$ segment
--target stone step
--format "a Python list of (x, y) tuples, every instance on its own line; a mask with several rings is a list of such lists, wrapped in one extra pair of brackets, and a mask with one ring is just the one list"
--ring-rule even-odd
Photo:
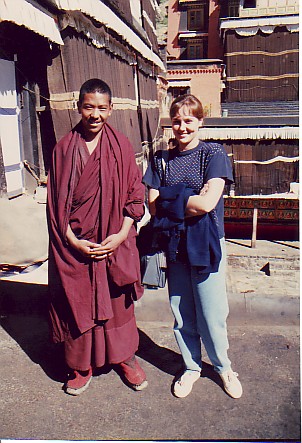
[(299, 257), (295, 256), (291, 258), (292, 257), (280, 257), (258, 256), (251, 256), (233, 255), (229, 255), (227, 259), (228, 266), (235, 269), (256, 270), (254, 271), (260, 270), (264, 267), (268, 265), (271, 270), (288, 270), (299, 271), (300, 267), (300, 262)]
[[(292, 290), (291, 295), (275, 287), (270, 288), (268, 283), (262, 293), (253, 285), (246, 283), (241, 287), (237, 284), (230, 285), (230, 280), (228, 280), (228, 295), (230, 311), (228, 319), (228, 324), (239, 325), (247, 324), (258, 325), (299, 325), (300, 318), (299, 311), (300, 306), (299, 291)], [(138, 321), (145, 321), (168, 322), (172, 325), (174, 321), (169, 302), (168, 289), (146, 289), (143, 297), (136, 304), (135, 312)]]
[(283, 286), (287, 282), (294, 281), (292, 280), (299, 281), (300, 277), (300, 271), (296, 270), (280, 269), (272, 268), (269, 263), (262, 268), (257, 270), (251, 269), (243, 269), (233, 268), (229, 266), (227, 268), (227, 278), (228, 274), (233, 276), (235, 278), (241, 275), (245, 275), (250, 277), (248, 278), (253, 278), (258, 279), (263, 277), (261, 276), (266, 276), (271, 277), (271, 279), (282, 281)]
[(236, 294), (239, 296), (243, 294), (250, 293), (261, 296), (263, 295), (277, 297), (299, 297), (299, 273), (296, 271), (274, 271), (269, 274), (261, 271), (242, 270), (239, 272), (227, 272), (227, 278), (226, 278), (228, 293)]

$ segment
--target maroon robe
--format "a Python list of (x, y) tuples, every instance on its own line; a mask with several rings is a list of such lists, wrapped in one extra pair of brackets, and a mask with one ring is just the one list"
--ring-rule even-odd
[(84, 257), (68, 245), (66, 235), (68, 223), (77, 237), (99, 243), (109, 235), (120, 231), (125, 214), (137, 221), (143, 216), (144, 188), (141, 182), (141, 175), (135, 161), (133, 150), (127, 138), (106, 123), (103, 128), (99, 144), (90, 156), (85, 155), (86, 146), (81, 134), (81, 124), (79, 124), (56, 145), (53, 155), (53, 162), (48, 179), (48, 192), (47, 211), (49, 230), (49, 274), (50, 312), (53, 337), (55, 342), (75, 339), (101, 322), (113, 318), (112, 301), (112, 287), (131, 289), (132, 297), (138, 299), (143, 294), (140, 279), (139, 258), (136, 246), (136, 231), (134, 226), (131, 227), (128, 237), (115, 251), (111, 257), (105, 260), (97, 261)]

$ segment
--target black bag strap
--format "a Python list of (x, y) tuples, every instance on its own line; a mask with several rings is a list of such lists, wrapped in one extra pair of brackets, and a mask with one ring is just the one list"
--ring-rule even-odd
[(166, 177), (166, 165), (169, 159), (169, 154), (170, 154), (169, 150), (162, 150), (161, 154), (162, 166), (163, 175), (162, 180), (162, 184), (165, 185)]

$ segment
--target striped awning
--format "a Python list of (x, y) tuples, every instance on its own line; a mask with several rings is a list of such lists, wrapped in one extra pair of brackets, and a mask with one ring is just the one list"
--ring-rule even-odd
[(268, 160), (259, 161), (255, 160), (234, 160), (234, 163), (241, 164), (256, 164), (265, 165), (274, 163), (279, 162), (289, 163), (298, 162), (299, 160), (299, 156), (291, 157), (279, 156), (277, 156)]
[(185, 87), (190, 87), (191, 85), (191, 84), (190, 80), (168, 80), (168, 87), (180, 88)]
[(299, 32), (299, 15), (291, 15), (289, 16), (278, 16), (264, 17), (232, 19), (221, 19), (220, 28), (222, 30), (229, 30), (233, 29), (238, 34), (244, 36), (254, 35), (260, 30), (264, 33), (271, 34), (277, 26), (285, 26), (289, 32)]
[(133, 31), (128, 27), (126, 23), (119, 18), (108, 6), (100, 0), (51, 0), (52, 3), (59, 9), (66, 11), (79, 11), (91, 17), (101, 24), (112, 30), (122, 37), (128, 44), (142, 55), (146, 59), (151, 61), (163, 71), (165, 71), (164, 64), (158, 55), (154, 53), (152, 49), (144, 43), (142, 39)]
[(299, 135), (299, 127), (264, 127), (222, 128), (208, 128), (204, 127), (199, 130), (201, 140), (202, 139), (217, 139), (222, 140), (251, 139), (258, 140), (265, 139), (272, 140), (280, 138), (283, 139), (298, 139)]
[(57, 24), (53, 16), (34, 1), (32, 0), (28, 1), (24, 0), (0, 0), (0, 22), (6, 21), (11, 22), (19, 26), (23, 26), (32, 31), (48, 39), (53, 42), (63, 45), (64, 44)]
[[(295, 140), (299, 138), (299, 127), (230, 127), (218, 128), (220, 127), (212, 128), (203, 127), (199, 129), (200, 140), (242, 140), (246, 139), (259, 140), (263, 139), (272, 140), (280, 138), (281, 139), (291, 139)], [(167, 139), (174, 137), (173, 132), (171, 128), (164, 128), (164, 134)]]
[(178, 34), (178, 38), (183, 39), (191, 39), (200, 38), (208, 36), (208, 33), (201, 32), (189, 31), (188, 32), (180, 33)]

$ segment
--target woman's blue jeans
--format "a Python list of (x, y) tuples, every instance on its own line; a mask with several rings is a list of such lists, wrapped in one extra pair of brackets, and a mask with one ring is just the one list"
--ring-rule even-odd
[(179, 262), (168, 262), (168, 284), (170, 303), (175, 320), (174, 333), (185, 364), (186, 369), (202, 371), (201, 345), (202, 341), (215, 370), (220, 373), (230, 369), (231, 365), (227, 352), (229, 347), (226, 322), (229, 311), (226, 290), (225, 272), (226, 264), (225, 239), (221, 239), (222, 257), (218, 272), (205, 274), (200, 272), (198, 268)]

